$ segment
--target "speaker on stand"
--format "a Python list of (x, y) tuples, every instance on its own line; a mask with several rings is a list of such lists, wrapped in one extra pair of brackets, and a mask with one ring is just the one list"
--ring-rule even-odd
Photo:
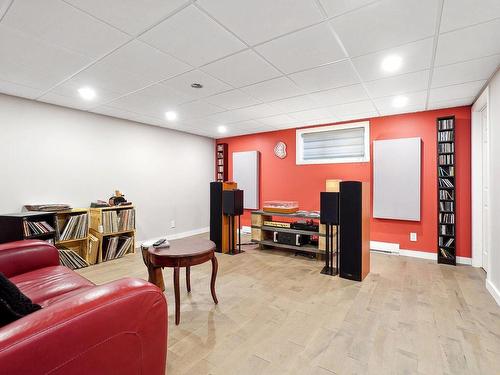
[[(229, 217), (229, 255), (234, 255), (238, 254), (242, 252), (241, 247), (241, 216), (244, 210), (243, 207), (243, 190), (236, 189), (234, 190), (229, 190), (223, 191), (222, 198), (222, 213)], [(234, 233), (235, 223), (235, 219), (236, 215), (238, 218), (238, 238), (237, 245), (238, 249), (236, 252), (235, 243)]]
[[(336, 276), (339, 272), (339, 232), (338, 228), (339, 224), (339, 192), (320, 192), (320, 223), (325, 225), (325, 233), (326, 237), (325, 246), (325, 266), (320, 273), (332, 276)], [(335, 240), (336, 244), (335, 249), (334, 248), (332, 239), (333, 233), (333, 226), (337, 227), (336, 228)], [(334, 253), (335, 255), (335, 266), (334, 263)]]

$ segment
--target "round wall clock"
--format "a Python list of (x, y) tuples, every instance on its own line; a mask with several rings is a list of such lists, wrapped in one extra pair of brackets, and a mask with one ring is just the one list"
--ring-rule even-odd
[(286, 145), (284, 142), (280, 141), (275, 145), (274, 150), (274, 152), (275, 156), (281, 159), (284, 159), (287, 155), (286, 149)]

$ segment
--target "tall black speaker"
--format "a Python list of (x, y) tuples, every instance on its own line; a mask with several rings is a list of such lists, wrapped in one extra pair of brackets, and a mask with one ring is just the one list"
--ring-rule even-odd
[(210, 240), (216, 244), (216, 251), (221, 252), (222, 250), (222, 206), (223, 184), (222, 182), (211, 182), (210, 185)]
[(339, 200), (340, 222), (340, 277), (353, 280), (360, 281), (366, 276), (369, 271), (369, 192), (368, 188), (363, 189), (363, 183), (356, 181), (344, 181), (340, 183), (340, 195)]
[(227, 190), (223, 191), (223, 197), (222, 202), (223, 200), (223, 214), (232, 216), (236, 216), (243, 215), (243, 190), (236, 189), (234, 190)]
[(322, 224), (339, 225), (339, 192), (320, 192), (320, 221)]

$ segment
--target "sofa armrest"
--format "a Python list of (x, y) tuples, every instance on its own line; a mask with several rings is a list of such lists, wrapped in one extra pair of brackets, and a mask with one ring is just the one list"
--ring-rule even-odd
[(114, 374), (129, 375), (136, 374), (165, 375), (167, 339), (167, 307), (165, 297), (159, 288), (143, 280), (127, 278), (89, 289), (60, 301), (0, 328), (0, 361), (3, 373), (8, 374), (74, 374)]
[(37, 240), (25, 240), (6, 243), (0, 245), (0, 272), (4, 273), (8, 278), (24, 273), (49, 266), (55, 266), (59, 265), (59, 254), (56, 248), (45, 241)]

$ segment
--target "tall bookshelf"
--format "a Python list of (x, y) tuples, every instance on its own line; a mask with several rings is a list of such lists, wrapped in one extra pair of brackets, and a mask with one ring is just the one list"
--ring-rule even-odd
[[(90, 234), (98, 239), (99, 243), (98, 247), (97, 262), (99, 263), (115, 259), (127, 254), (135, 252), (135, 208), (129, 204), (124, 206), (119, 206), (96, 208), (90, 208)], [(125, 253), (118, 256), (108, 257), (108, 253), (110, 242), (115, 237), (119, 238), (118, 247), (128, 238), (131, 238), (131, 245)], [(126, 210), (131, 210), (132, 218), (126, 226), (123, 219)], [(116, 222), (114, 217), (117, 218)]]
[(224, 182), (228, 180), (228, 143), (221, 143), (216, 145), (216, 177), (217, 175), (216, 182)]
[(456, 181), (455, 132), (455, 116), (437, 118), (437, 140), (438, 162), (438, 253), (437, 255), (438, 263), (456, 265)]

